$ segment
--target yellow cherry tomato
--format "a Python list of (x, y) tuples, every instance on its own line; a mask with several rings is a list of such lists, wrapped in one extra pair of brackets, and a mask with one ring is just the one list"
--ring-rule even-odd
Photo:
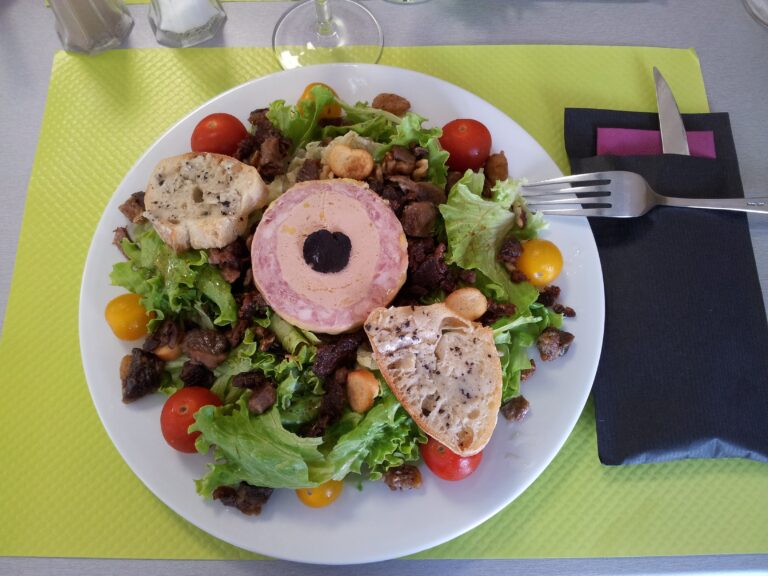
[(522, 255), (517, 260), (516, 267), (526, 275), (530, 283), (536, 286), (544, 286), (549, 284), (560, 274), (563, 264), (563, 259), (561, 253), (555, 244), (547, 240), (534, 239), (523, 243)]
[[(319, 119), (334, 119), (342, 117), (342, 111), (341, 107), (338, 103), (334, 102), (323, 107), (319, 115)], [(336, 92), (329, 86), (323, 83), (315, 82), (307, 85), (299, 100), (299, 108), (303, 102), (313, 100), (314, 96), (311, 91), (315, 86), (323, 86), (332, 92), (336, 96)]]
[(116, 297), (107, 304), (105, 311), (105, 317), (107, 322), (114, 333), (119, 339), (126, 340), (135, 340), (147, 335), (147, 325), (150, 318), (145, 309), (141, 304), (139, 295), (129, 293)]
[(307, 488), (297, 489), (296, 493), (301, 502), (309, 507), (318, 508), (327, 506), (336, 500), (340, 494), (344, 485), (342, 481), (330, 480), (313, 488)]

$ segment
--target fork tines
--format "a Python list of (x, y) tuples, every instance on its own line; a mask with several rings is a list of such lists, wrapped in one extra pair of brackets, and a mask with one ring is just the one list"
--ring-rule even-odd
[[(599, 209), (612, 207), (610, 200), (611, 192), (607, 185), (611, 183), (611, 179), (607, 174), (596, 173), (594, 174), (583, 174), (561, 177), (523, 185), (523, 196), (532, 210), (541, 212), (545, 214), (582, 215), (586, 216), (595, 215)], [(565, 188), (559, 187), (564, 184), (576, 184)]]

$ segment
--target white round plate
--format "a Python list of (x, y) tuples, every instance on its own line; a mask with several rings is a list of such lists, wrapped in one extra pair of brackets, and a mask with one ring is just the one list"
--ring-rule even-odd
[(247, 83), (217, 96), (177, 123), (146, 151), (122, 181), (101, 218), (89, 251), (82, 284), (79, 319), (82, 360), (93, 401), (109, 436), (131, 469), (160, 500), (185, 519), (214, 536), (239, 547), (273, 557), (309, 563), (346, 564), (379, 561), (413, 553), (438, 545), (474, 528), (512, 502), (540, 475), (562, 446), (574, 426), (587, 399), (597, 367), (603, 335), (604, 299), (601, 269), (595, 243), (586, 219), (573, 217), (554, 218), (544, 236), (553, 240), (563, 252), (566, 267), (556, 283), (563, 289), (562, 301), (577, 310), (577, 317), (567, 320), (566, 329), (577, 336), (569, 354), (551, 363), (538, 362), (537, 374), (522, 387), (532, 406), (523, 423), (510, 423), (501, 417), (478, 471), (466, 480), (454, 483), (440, 480), (423, 467), (424, 486), (408, 492), (392, 492), (381, 482), (365, 483), (361, 491), (351, 483), (334, 504), (324, 509), (309, 509), (299, 502), (292, 490), (277, 490), (259, 517), (248, 517), (217, 502), (206, 501), (195, 492), (194, 480), (204, 475), (209, 456), (180, 454), (167, 446), (160, 433), (159, 418), (164, 396), (157, 394), (127, 405), (123, 404), (117, 366), (132, 345), (115, 339), (102, 316), (107, 302), (125, 290), (110, 285), (109, 270), (122, 258), (112, 243), (112, 231), (125, 222), (117, 207), (133, 192), (143, 190), (154, 165), (162, 158), (187, 152), (193, 127), (210, 112), (229, 112), (246, 122), (249, 112), (277, 99), (295, 101), (308, 83), (318, 81), (331, 85), (346, 102), (369, 101), (380, 92), (395, 92), (411, 100), (412, 110), (430, 119), (428, 125), (440, 126), (454, 118), (471, 117), (482, 121), (492, 132), (495, 151), (505, 150), (512, 176), (536, 179), (561, 175), (542, 147), (514, 121), (480, 98), (445, 81), (411, 71), (378, 65), (330, 64), (276, 73)]

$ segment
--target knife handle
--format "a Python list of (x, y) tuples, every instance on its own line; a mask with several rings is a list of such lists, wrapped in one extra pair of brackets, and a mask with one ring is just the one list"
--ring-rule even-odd
[(664, 197), (660, 204), (667, 206), (680, 207), (724, 210), (754, 213), (768, 213), (768, 197), (762, 197), (743, 198), (725, 199), (696, 199)]

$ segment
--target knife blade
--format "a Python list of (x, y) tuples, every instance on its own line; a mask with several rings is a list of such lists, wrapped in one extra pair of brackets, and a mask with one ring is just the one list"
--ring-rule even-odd
[(683, 121), (673, 94), (668, 84), (658, 69), (653, 67), (655, 84), (663, 154), (669, 154), (690, 155), (686, 132)]

